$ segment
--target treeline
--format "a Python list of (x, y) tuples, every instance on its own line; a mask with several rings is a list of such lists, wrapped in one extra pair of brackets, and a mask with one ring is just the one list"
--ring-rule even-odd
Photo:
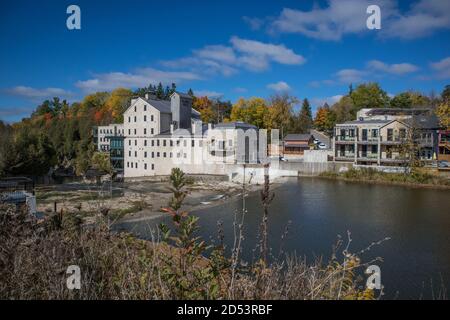
[(348, 92), (330, 107), (327, 103), (317, 108), (315, 116), (313, 119), (310, 103), (307, 98), (301, 100), (286, 94), (273, 96), (267, 100), (260, 98), (240, 99), (232, 106), (230, 117), (225, 121), (244, 121), (266, 129), (279, 128), (284, 134), (291, 133), (306, 133), (312, 128), (331, 134), (335, 124), (356, 119), (357, 112), (363, 108), (428, 108), (438, 115), (444, 127), (448, 127), (450, 110), (449, 109), (450, 85), (446, 86), (440, 96), (433, 95), (427, 96), (415, 91), (402, 92), (391, 98), (377, 83), (365, 83), (354, 88), (350, 86)]
[[(154, 93), (158, 99), (167, 99), (177, 89), (175, 84), (165, 87), (160, 83), (133, 91), (123, 88), (119, 88), (110, 92), (99, 92), (85, 96), (81, 102), (69, 103), (56, 97), (51, 100), (47, 100), (38, 106), (31, 116), (11, 125), (0, 122), (0, 176), (11, 175), (22, 175), (37, 176), (46, 174), (51, 167), (60, 166), (66, 168), (73, 167), (77, 174), (83, 174), (88, 168), (93, 166), (95, 147), (92, 140), (92, 126), (123, 122), (123, 113), (129, 105), (132, 97), (141, 96), (150, 91)], [(200, 112), (203, 122), (211, 122), (244, 121), (262, 128), (270, 129), (277, 128), (284, 135), (291, 133), (305, 133), (312, 128), (331, 133), (335, 124), (355, 119), (357, 111), (363, 108), (377, 108), (388, 107), (401, 108), (424, 107), (433, 109), (440, 118), (443, 126), (448, 128), (450, 113), (450, 85), (446, 86), (440, 96), (426, 96), (414, 91), (403, 92), (392, 98), (375, 83), (360, 84), (354, 90), (351, 85), (346, 95), (330, 107), (326, 103), (318, 108), (314, 118), (308, 98), (301, 100), (287, 94), (278, 94), (266, 99), (255, 97), (247, 99), (241, 98), (234, 105), (229, 101), (223, 101), (206, 97), (197, 97), (190, 88), (188, 93), (193, 96), (193, 107)]]

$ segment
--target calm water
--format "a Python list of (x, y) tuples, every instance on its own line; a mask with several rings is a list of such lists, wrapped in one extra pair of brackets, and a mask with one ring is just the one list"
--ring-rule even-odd
[[(378, 256), (383, 257), (384, 261), (376, 263), (381, 267), (381, 275), (387, 298), (431, 298), (431, 281), (436, 291), (442, 283), (450, 290), (450, 191), (408, 188), (399, 186), (374, 185), (308, 178), (301, 178), (292, 180), (274, 190), (275, 198), (270, 207), (269, 220), (269, 242), (276, 256), (281, 244), (284, 251), (295, 252), (310, 259), (322, 255), (328, 258), (339, 234), (345, 239), (347, 230), (351, 231), (353, 253), (365, 248), (371, 243), (387, 237), (392, 239), (373, 248), (362, 257), (366, 261)], [(233, 229), (234, 211), (241, 210), (242, 201), (237, 199), (224, 205), (196, 212), (200, 216), (201, 234), (206, 239), (217, 238), (217, 222), (222, 220), (225, 236), (225, 242), (231, 246), (233, 239)], [(245, 218), (245, 258), (251, 261), (257, 240), (258, 228), (262, 212), (258, 192), (247, 197), (248, 213)], [(148, 237), (149, 222), (126, 223), (119, 226), (135, 233), (144, 238)], [(291, 220), (287, 239), (281, 242), (281, 237), (287, 225)], [(170, 224), (170, 220), (166, 217), (150, 222), (153, 226), (163, 221)]]

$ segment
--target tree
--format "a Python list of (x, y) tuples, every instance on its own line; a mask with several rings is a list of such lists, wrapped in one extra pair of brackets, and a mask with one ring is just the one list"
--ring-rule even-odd
[(213, 112), (212, 106), (212, 102), (208, 97), (204, 96), (205, 97), (194, 97), (193, 102), (193, 108), (199, 112), (200, 112), (200, 116), (202, 121), (206, 123), (208, 123), (212, 122), (215, 117), (214, 110)]
[(312, 116), (311, 108), (308, 99), (304, 98), (301, 109), (298, 116), (297, 124), (297, 128), (300, 133), (307, 133), (311, 128), (313, 123)]
[(268, 119), (269, 115), (269, 110), (266, 102), (264, 99), (255, 97), (248, 99), (240, 98), (233, 106), (231, 111), (230, 118), (231, 121), (242, 121), (256, 126), (259, 128), (267, 128)]
[(357, 88), (353, 90), (350, 96), (353, 102), (354, 108), (355, 109), (351, 110), (353, 116), (356, 116), (356, 112), (363, 108), (381, 108), (389, 106), (389, 98), (386, 92), (380, 88), (380, 86), (376, 83), (368, 83), (366, 84), (360, 84)]
[(187, 93), (189, 95), (192, 97), (194, 97), (194, 93), (192, 89), (190, 87)]
[(450, 85), (446, 85), (444, 89), (441, 94), (441, 98), (443, 102), (449, 104), (450, 102)]
[(336, 103), (331, 107), (331, 111), (333, 115), (334, 119), (336, 123), (342, 123), (346, 121), (353, 120), (355, 119), (356, 115), (357, 114), (353, 111), (355, 110), (355, 106), (351, 97), (349, 96), (344, 96)]
[(408, 91), (407, 92), (403, 92), (398, 94), (393, 98), (392, 98), (390, 102), (390, 106), (394, 108), (401, 108), (424, 107), (428, 107), (430, 104), (430, 99), (427, 97), (418, 92)]
[(165, 95), (163, 87), (161, 82), (160, 82), (157, 87), (156, 92), (156, 97), (159, 99), (164, 99), (165, 97)]
[(268, 120), (266, 124), (268, 129), (280, 129), (284, 133), (285, 131), (289, 131), (292, 126), (292, 112), (293, 106), (297, 101), (297, 99), (288, 95), (287, 92), (283, 94), (279, 94), (273, 95), (270, 99), (269, 112), (268, 116)]
[(326, 132), (328, 133), (332, 131), (334, 126), (333, 115), (327, 103), (317, 109), (316, 116), (314, 120), (314, 125), (317, 130)]
[(439, 119), (440, 125), (447, 129), (450, 128), (450, 100), (446, 101), (448, 102), (442, 102), (438, 107), (436, 110), (436, 115), (437, 115)]

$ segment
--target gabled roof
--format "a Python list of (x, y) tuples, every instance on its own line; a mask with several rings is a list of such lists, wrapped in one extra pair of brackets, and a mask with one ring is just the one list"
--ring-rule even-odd
[(177, 91), (173, 92), (170, 96), (171, 98), (174, 94), (178, 94), (181, 97), (191, 99), (193, 99), (193, 97), (188, 94), (179, 92)]
[(241, 129), (245, 130), (250, 129), (259, 129), (255, 126), (244, 122), (238, 121), (234, 122), (226, 122), (220, 123), (214, 126), (214, 128), (221, 129)]
[(130, 106), (126, 109), (125, 113), (133, 107), (137, 100), (138, 101), (140, 99), (150, 105), (156, 109), (161, 113), (171, 113), (171, 110), (170, 101), (162, 100), (150, 99), (146, 99), (142, 97), (138, 97), (134, 103), (130, 104)]
[(297, 141), (299, 140), (306, 141), (310, 140), (313, 136), (310, 134), (289, 134), (282, 140), (287, 141)]
[(403, 120), (404, 123), (412, 127), (415, 127), (421, 129), (436, 129), (440, 128), (439, 121), (436, 115), (432, 114), (434, 115), (419, 115)]

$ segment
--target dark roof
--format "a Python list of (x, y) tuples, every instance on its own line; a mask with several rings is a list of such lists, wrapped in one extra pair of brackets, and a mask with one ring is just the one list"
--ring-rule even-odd
[(374, 108), (367, 112), (368, 115), (413, 115), (426, 114), (430, 112), (430, 108), (424, 107), (420, 107), (422, 108)]
[(288, 134), (284, 139), (284, 141), (302, 140), (306, 140), (306, 141), (310, 140), (313, 136), (310, 134)]
[(226, 129), (230, 128), (235, 129), (245, 129), (243, 130), (252, 129), (259, 129), (255, 126), (244, 122), (238, 121), (234, 122), (232, 122), (220, 123), (214, 126), (214, 128), (221, 129)]
[(439, 121), (436, 115), (432, 114), (433, 115), (417, 115), (402, 121), (409, 125), (411, 125), (410, 126), (422, 129), (436, 129), (440, 128)]
[(171, 108), (170, 101), (164, 100), (146, 99), (141, 97), (141, 99), (142, 99), (148, 103), (162, 113), (171, 113)]
[(193, 97), (188, 94), (179, 92), (177, 91), (175, 91), (171, 96), (176, 93), (177, 94), (181, 97), (191, 99), (193, 99)]
[(347, 121), (342, 124), (365, 124), (363, 123), (372, 124), (385, 124), (396, 120), (356, 120), (352, 121)]

